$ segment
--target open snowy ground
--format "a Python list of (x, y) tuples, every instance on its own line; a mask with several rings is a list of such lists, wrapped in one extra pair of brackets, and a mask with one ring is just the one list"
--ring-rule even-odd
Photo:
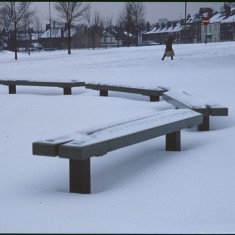
[(32, 155), (32, 142), (63, 135), (82, 129), (91, 128), (131, 118), (153, 114), (159, 110), (172, 109), (171, 105), (162, 100), (158, 102), (150, 102), (148, 97), (133, 94), (110, 92), (108, 97), (100, 97), (98, 92), (81, 87), (72, 89), (72, 96), (64, 96), (61, 88), (35, 87), (17, 87), (17, 95), (8, 95), (8, 86), (0, 86), (0, 233), (235, 233), (235, 105), (234, 101), (235, 81), (235, 42), (201, 44), (174, 45), (176, 56), (174, 62), (167, 58), (161, 62), (164, 45), (159, 46), (89, 50), (74, 50), (69, 57), (66, 51), (44, 52), (18, 55), (18, 61), (14, 61), (14, 54), (9, 52), (0, 52), (0, 79), (78, 80), (88, 82), (104, 82), (112, 84), (131, 84), (135, 86), (162, 86), (181, 91), (196, 93), (229, 108), (229, 117), (211, 117), (210, 132), (197, 132), (195, 128), (182, 130), (182, 152), (168, 152), (164, 151), (165, 139), (161, 137), (108, 153), (101, 158), (91, 158), (91, 181), (92, 195), (69, 194), (68, 160)]

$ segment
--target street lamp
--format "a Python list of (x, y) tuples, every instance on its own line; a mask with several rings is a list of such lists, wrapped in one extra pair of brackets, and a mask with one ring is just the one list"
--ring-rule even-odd
[(185, 23), (184, 34), (185, 44), (186, 42), (186, 25), (187, 11), (187, 2), (185, 2)]
[(49, 46), (52, 46), (51, 33), (51, 14), (50, 1), (49, 2), (49, 15), (50, 29), (50, 43), (51, 45)]

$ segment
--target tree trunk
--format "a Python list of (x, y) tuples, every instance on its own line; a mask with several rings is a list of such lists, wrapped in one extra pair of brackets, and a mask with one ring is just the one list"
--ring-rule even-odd
[(15, 29), (14, 36), (14, 46), (15, 56), (15, 60), (19, 59), (17, 57), (17, 22), (14, 22), (14, 31)]
[(93, 51), (95, 48), (95, 33), (93, 29), (92, 33), (93, 39)]
[(72, 24), (68, 23), (68, 54), (71, 54), (71, 33), (70, 28), (71, 30), (71, 25)]

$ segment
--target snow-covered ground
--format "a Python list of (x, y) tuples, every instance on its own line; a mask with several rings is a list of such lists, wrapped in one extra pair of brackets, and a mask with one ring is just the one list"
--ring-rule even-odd
[(68, 160), (32, 155), (32, 142), (64, 135), (84, 129), (88, 129), (156, 113), (161, 110), (174, 109), (171, 105), (162, 100), (158, 102), (149, 102), (149, 98), (141, 95), (116, 92), (109, 92), (109, 97), (100, 97), (98, 91), (90, 90), (83, 87), (73, 88), (71, 96), (64, 96), (62, 88), (36, 87), (25, 87), (17, 86), (17, 95), (9, 95), (7, 86), (0, 85), (0, 216), (0, 233), (211, 233), (235, 233), (235, 148), (234, 144), (235, 134), (235, 105), (234, 100), (235, 78), (235, 42), (201, 44), (174, 45), (176, 56), (173, 62), (168, 58), (161, 62), (164, 45), (159, 46), (89, 50), (74, 50), (69, 57), (66, 51), (42, 52), (18, 55), (18, 60), (14, 61), (14, 54), (6, 51), (0, 53), (0, 79), (81, 80), (79, 81), (154, 87), (159, 86), (168, 87), (172, 89), (200, 95), (229, 108), (229, 117), (211, 117), (210, 132), (197, 132), (195, 128), (182, 130), (182, 152), (166, 152), (164, 136), (111, 152), (101, 157), (91, 159), (91, 174), (92, 194), (86, 195), (69, 193)]

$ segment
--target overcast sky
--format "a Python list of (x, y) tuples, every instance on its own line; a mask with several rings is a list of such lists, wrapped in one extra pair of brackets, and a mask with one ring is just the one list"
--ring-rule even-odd
[[(185, 2), (144, 2), (145, 8), (145, 19), (152, 24), (157, 23), (159, 19), (163, 18), (167, 18), (169, 20), (178, 20), (184, 18), (185, 12)], [(120, 13), (123, 9), (125, 2), (92, 2), (91, 12), (98, 11), (102, 17), (113, 17), (113, 23), (115, 24), (118, 18)], [(187, 13), (192, 15), (198, 12), (200, 7), (210, 7), (219, 12), (221, 6), (223, 6), (223, 2), (187, 2)], [(33, 4), (39, 10), (41, 15), (45, 20), (49, 18), (49, 2), (34, 2)], [(51, 9), (51, 15), (55, 17), (55, 12), (52, 1), (50, 5)]]

